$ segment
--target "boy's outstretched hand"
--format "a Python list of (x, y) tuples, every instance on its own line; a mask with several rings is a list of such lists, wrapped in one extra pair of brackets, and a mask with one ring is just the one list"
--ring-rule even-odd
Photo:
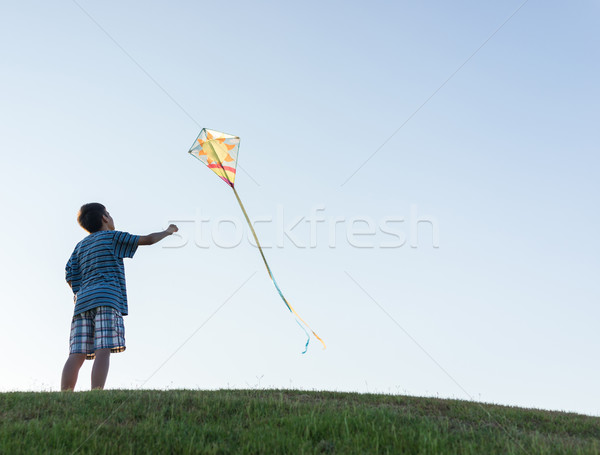
[(138, 243), (138, 245), (152, 245), (158, 242), (164, 238), (178, 231), (178, 227), (172, 223), (167, 229), (161, 232), (158, 232), (143, 236), (140, 236)]

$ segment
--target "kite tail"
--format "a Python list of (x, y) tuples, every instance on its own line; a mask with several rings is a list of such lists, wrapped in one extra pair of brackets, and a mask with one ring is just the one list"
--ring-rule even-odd
[[(269, 274), (281, 298), (291, 313), (295, 315), (297, 323), (304, 331), (307, 336), (307, 340), (303, 354), (307, 351), (310, 340), (310, 336), (306, 329), (307, 327), (311, 332), (322, 344), (324, 349), (327, 347), (323, 341), (298, 314), (289, 303), (280, 289), (275, 279), (267, 262), (256, 234), (252, 224), (234, 186), (230, 185), (233, 190), (237, 200), (241, 208), (253, 235), (260, 252), (261, 256)], [(304, 325), (300, 324), (300, 320)]]

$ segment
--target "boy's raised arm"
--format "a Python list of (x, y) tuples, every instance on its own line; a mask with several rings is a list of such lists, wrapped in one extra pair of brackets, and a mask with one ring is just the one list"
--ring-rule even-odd
[(158, 242), (164, 238), (178, 231), (178, 227), (172, 223), (167, 229), (161, 232), (158, 232), (143, 236), (140, 236), (138, 243), (138, 245), (152, 245)]

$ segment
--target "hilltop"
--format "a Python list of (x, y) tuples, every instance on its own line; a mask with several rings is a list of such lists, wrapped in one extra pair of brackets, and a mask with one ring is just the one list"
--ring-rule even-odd
[(288, 390), (227, 390), (209, 391), (187, 390), (153, 391), (109, 390), (71, 393), (49, 392), (13, 392), (0, 394), (0, 454), (57, 454), (61, 453), (118, 454), (127, 453), (278, 454), (370, 454), (379, 453), (404, 454), (600, 454), (600, 418), (568, 413), (534, 410), (453, 400), (386, 395)]

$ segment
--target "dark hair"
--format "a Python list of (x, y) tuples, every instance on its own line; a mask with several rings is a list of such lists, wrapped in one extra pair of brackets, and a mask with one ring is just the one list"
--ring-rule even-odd
[(105, 206), (99, 203), (88, 203), (80, 207), (77, 219), (80, 226), (91, 234), (100, 230), (102, 226), (102, 218), (105, 213), (106, 215), (106, 210)]

